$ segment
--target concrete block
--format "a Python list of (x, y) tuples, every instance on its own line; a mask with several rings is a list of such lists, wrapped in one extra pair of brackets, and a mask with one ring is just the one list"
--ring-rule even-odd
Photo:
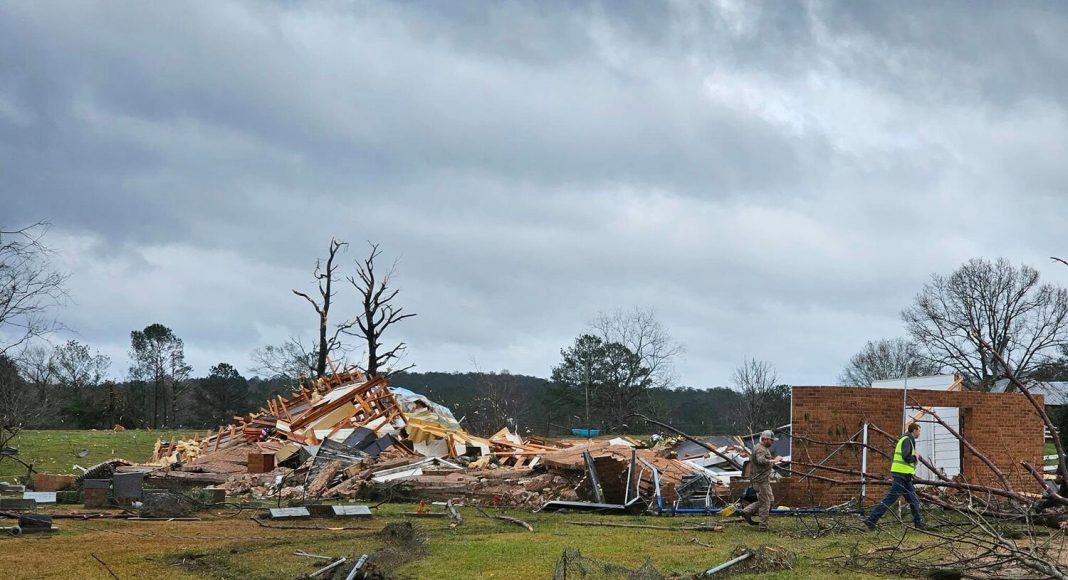
[(143, 498), (144, 487), (143, 483), (144, 477), (144, 473), (116, 473), (113, 478), (114, 495), (117, 501), (136, 500)]
[(0, 510), (22, 511), (29, 510), (35, 510), (37, 506), (36, 500), (32, 499), (0, 499)]
[(23, 499), (30, 499), (35, 500), (38, 504), (45, 503), (56, 503), (56, 492), (52, 491), (53, 492), (24, 492)]
[(295, 507), (291, 508), (270, 508), (270, 515), (271, 519), (288, 519), (311, 518), (311, 513), (306, 507)]

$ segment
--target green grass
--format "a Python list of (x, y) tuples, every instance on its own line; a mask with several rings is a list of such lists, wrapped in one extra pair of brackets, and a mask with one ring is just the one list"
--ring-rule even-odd
[[(28, 430), (22, 432), (9, 444), (19, 450), (18, 457), (24, 461), (33, 464), (36, 471), (43, 473), (78, 473), (74, 465), (87, 467), (112, 458), (120, 458), (135, 462), (147, 461), (151, 455), (158, 436), (168, 440), (175, 435), (181, 436), (192, 435), (191, 431), (162, 430), (158, 431), (138, 430), (116, 431)], [(0, 479), (8, 479), (26, 475), (26, 469), (16, 461), (0, 460)], [(77, 451), (88, 448), (89, 454), (86, 458), (77, 457)]]
[[(719, 532), (571, 526), (568, 521), (589, 520), (675, 526), (725, 522), (719, 517), (618, 516), (507, 512), (534, 525), (534, 533), (507, 522), (483, 517), (473, 508), (462, 508), (464, 524), (450, 529), (448, 519), (412, 520), (428, 537), (428, 553), (395, 569), (396, 576), (410, 578), (507, 578), (511, 580), (551, 577), (557, 561), (567, 547), (579, 550), (584, 556), (633, 568), (640, 567), (647, 558), (661, 573), (678, 573), (685, 577), (727, 560), (736, 546), (780, 545), (799, 554), (795, 569), (744, 578), (878, 578), (844, 568), (827, 558), (892, 543), (902, 531), (891, 524), (878, 534), (851, 533), (815, 539), (801, 536), (801, 522), (791, 517), (774, 517), (771, 534), (762, 534), (745, 524), (729, 523)], [(332, 556), (356, 557), (383, 547), (375, 533), (388, 523), (408, 520), (401, 512), (414, 510), (414, 506), (386, 504), (377, 509), (372, 521), (315, 520), (272, 524), (328, 527), (359, 526), (367, 529), (350, 531), (263, 528), (250, 519), (251, 512), (228, 509), (199, 514), (201, 522), (136, 522), (117, 520), (55, 520), (60, 532), (51, 537), (0, 538), (6, 553), (0, 560), (0, 578), (33, 576), (47, 578), (108, 577), (93, 555), (107, 562), (120, 578), (293, 578), (315, 570), (317, 562), (292, 555), (297, 550)], [(87, 466), (112, 457), (144, 462), (151, 453), (156, 438), (182, 434), (170, 431), (25, 431), (13, 444), (20, 449), (20, 456), (43, 472), (70, 473), (74, 464)], [(20, 465), (0, 461), (0, 479), (25, 473)], [(82, 506), (55, 506), (42, 511), (75, 511)], [(87, 458), (77, 458), (77, 450), (90, 449)], [(922, 541), (909, 535), (908, 542)]]
[[(458, 528), (450, 528), (448, 519), (409, 519), (400, 512), (414, 510), (414, 505), (386, 504), (377, 509), (374, 520), (334, 520), (320, 519), (270, 523), (279, 526), (323, 526), (321, 530), (262, 528), (250, 519), (249, 511), (204, 513), (197, 522), (138, 522), (110, 520), (56, 520), (61, 531), (47, 540), (30, 536), (2, 539), (6, 556), (0, 560), (0, 577), (24, 577), (27, 570), (42, 578), (107, 577), (94, 555), (107, 563), (119, 577), (289, 579), (313, 571), (324, 564), (293, 555), (298, 550), (321, 555), (354, 557), (380, 549), (384, 544), (374, 534), (389, 522), (412, 521), (428, 538), (428, 553), (393, 570), (397, 578), (474, 578), (549, 579), (564, 549), (575, 548), (588, 557), (637, 569), (647, 558), (662, 574), (677, 573), (685, 578), (725, 561), (737, 546), (779, 545), (799, 554), (795, 569), (762, 574), (740, 574), (740, 578), (877, 578), (881, 577), (843, 568), (827, 557), (847, 554), (856, 546), (860, 551), (897, 542), (901, 528), (891, 525), (878, 534), (853, 533), (816, 539), (800, 537), (801, 525), (792, 517), (774, 517), (772, 533), (761, 533), (742, 523), (727, 523), (721, 532), (676, 531), (568, 525), (567, 521), (586, 520), (677, 526), (722, 522), (719, 517), (605, 516), (601, 515), (507, 512), (530, 523), (536, 530), (532, 533), (511, 523), (482, 517), (474, 508), (460, 508), (465, 520)], [(365, 529), (343, 531), (324, 528), (354, 525)], [(906, 545), (922, 541), (922, 537), (909, 534)]]

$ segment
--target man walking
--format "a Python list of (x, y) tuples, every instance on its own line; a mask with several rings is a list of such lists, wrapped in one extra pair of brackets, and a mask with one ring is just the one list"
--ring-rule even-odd
[(920, 433), (920, 426), (918, 422), (913, 422), (908, 427), (906, 434), (899, 439), (896, 446), (891, 466), (891, 471), (893, 482), (889, 491), (880, 504), (876, 505), (871, 511), (864, 523), (869, 530), (874, 530), (876, 523), (900, 496), (904, 495), (908, 501), (913, 518), (914, 526), (921, 530), (926, 529), (921, 513), (918, 499), (913, 481), (917, 460), (915, 443)]
[(751, 459), (753, 465), (750, 478), (750, 485), (756, 489), (758, 497), (757, 501), (748, 505), (740, 513), (741, 517), (751, 525), (758, 525), (753, 519), (753, 514), (758, 512), (759, 520), (759, 530), (768, 531), (768, 520), (771, 507), (774, 498), (771, 487), (770, 478), (773, 466), (781, 461), (782, 457), (771, 455), (770, 448), (774, 441), (774, 433), (770, 430), (766, 430), (761, 433), (759, 444), (754, 447)]

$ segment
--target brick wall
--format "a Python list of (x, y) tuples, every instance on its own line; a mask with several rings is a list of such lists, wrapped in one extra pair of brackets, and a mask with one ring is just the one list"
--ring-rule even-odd
[[(860, 471), (861, 455), (858, 446), (848, 446), (826, 459), (839, 446), (801, 441), (798, 436), (829, 443), (847, 440), (867, 422), (896, 437), (900, 435), (904, 410), (902, 390), (847, 387), (794, 387), (792, 399), (793, 459), (802, 462)], [(1044, 452), (1044, 426), (1038, 414), (1021, 393), (954, 392), (908, 389), (909, 404), (930, 407), (959, 407), (961, 434), (986, 455), (1007, 475), (1017, 490), (1037, 492), (1037, 484), (1018, 463), (1023, 460), (1041, 466)], [(790, 494), (795, 506), (828, 506), (860, 496), (859, 476), (833, 473), (819, 469), (815, 474), (853, 482), (848, 485), (841, 485), (793, 475)], [(967, 481), (983, 484), (997, 484), (996, 476), (974, 455), (962, 447), (962, 475)], [(868, 457), (868, 473), (888, 476), (890, 460), (871, 451)], [(869, 430), (869, 444), (891, 456), (896, 441)], [(886, 486), (868, 484), (865, 505), (877, 500), (886, 492)], [(806, 468), (795, 466), (795, 471), (808, 472)]]

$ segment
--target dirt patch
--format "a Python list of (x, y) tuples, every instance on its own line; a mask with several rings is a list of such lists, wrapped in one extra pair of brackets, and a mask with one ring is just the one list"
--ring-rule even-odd
[(183, 552), (173, 556), (172, 563), (174, 567), (187, 572), (209, 572), (218, 569), (218, 564), (212, 561), (210, 552)]

